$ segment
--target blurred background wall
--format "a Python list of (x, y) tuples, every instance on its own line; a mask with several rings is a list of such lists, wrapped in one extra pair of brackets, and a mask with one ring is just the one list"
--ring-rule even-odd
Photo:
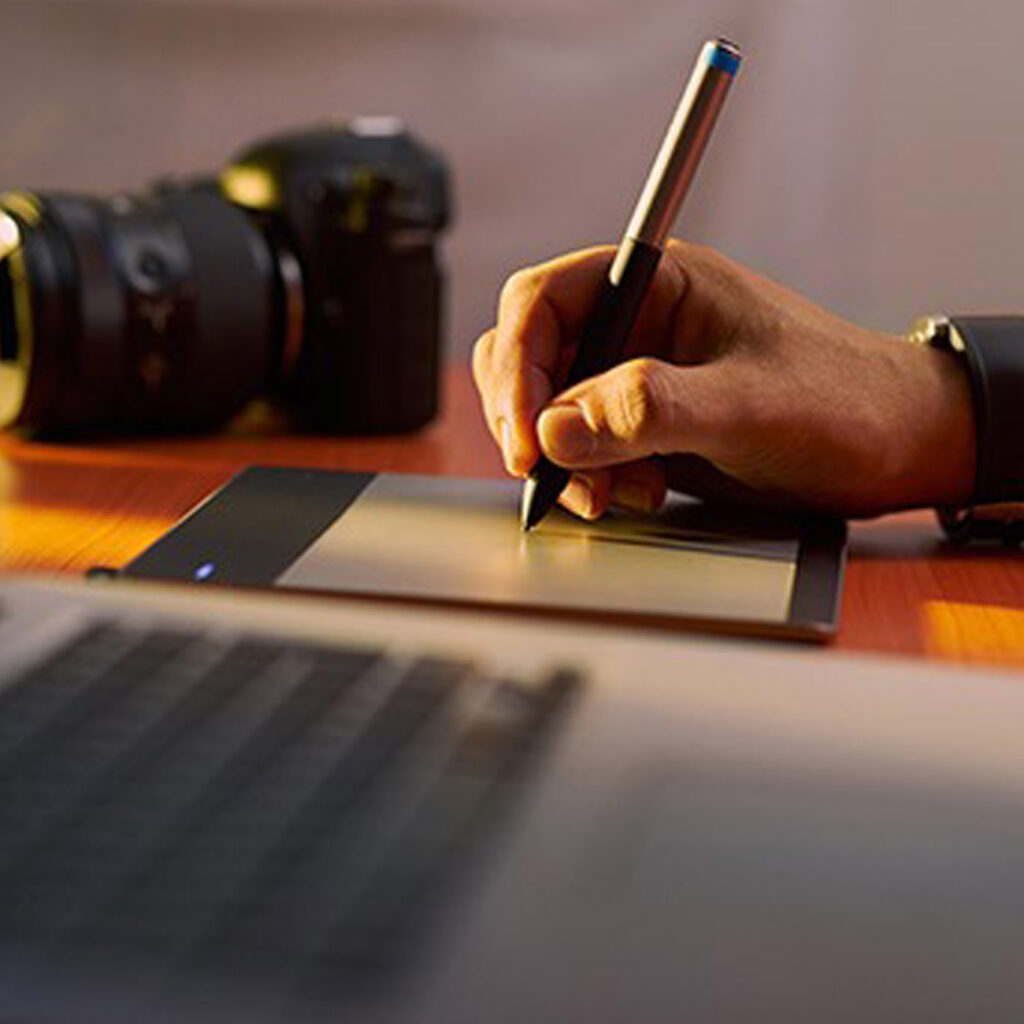
[(865, 324), (900, 331), (919, 311), (1024, 311), (1024, 62), (1018, 59), (1024, 16), (1019, 0), (387, 0), (1, 0), (0, 185), (110, 190), (136, 187), (155, 175), (213, 168), (249, 139), (278, 129), (368, 113), (396, 113), (449, 157), (455, 174), (456, 225), (444, 244), (450, 279), (449, 347), (464, 356), (477, 333), (489, 326), (500, 281), (514, 268), (590, 242), (616, 240), (701, 40), (722, 33), (740, 41), (749, 57), (677, 233), (714, 245)]

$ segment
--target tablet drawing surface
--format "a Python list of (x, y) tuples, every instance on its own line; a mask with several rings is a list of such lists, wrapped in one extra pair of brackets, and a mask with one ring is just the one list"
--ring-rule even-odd
[(334, 589), (513, 605), (583, 609), (661, 616), (696, 614), (716, 618), (785, 620), (797, 556), (797, 541), (727, 540), (719, 550), (704, 537), (688, 545), (684, 531), (667, 529), (656, 532), (648, 522), (621, 517), (590, 525), (557, 509), (529, 535), (521, 531), (517, 511), (520, 487), (516, 481), (482, 482), (420, 477), (378, 476), (356, 501), (281, 577), (281, 584), (308, 589)]

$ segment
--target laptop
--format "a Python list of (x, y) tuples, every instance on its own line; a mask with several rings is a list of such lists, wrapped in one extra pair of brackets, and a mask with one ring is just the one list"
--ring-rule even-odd
[(10, 580), (0, 586), (0, 1020), (23, 1022), (422, 1022), (914, 1021), (1013, 1020), (1024, 1014), (1024, 689), (1018, 676), (783, 649), (759, 642), (671, 636), (485, 615), (125, 582), (63, 585)]

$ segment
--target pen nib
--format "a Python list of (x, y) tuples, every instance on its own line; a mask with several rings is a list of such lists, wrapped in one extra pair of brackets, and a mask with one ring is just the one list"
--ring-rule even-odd
[(532, 477), (528, 477), (524, 482), (521, 493), (520, 514), (520, 522), (523, 532), (530, 532), (540, 519), (536, 514), (534, 498), (538, 482)]

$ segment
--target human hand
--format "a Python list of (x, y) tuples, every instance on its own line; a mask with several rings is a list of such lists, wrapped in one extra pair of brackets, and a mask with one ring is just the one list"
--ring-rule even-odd
[(573, 353), (573, 344), (595, 301), (614, 251), (609, 247), (584, 250), (513, 274), (502, 289), (496, 326), (477, 339), (472, 366), (488, 426), (511, 474), (525, 477), (541, 452), (574, 472), (561, 503), (582, 517), (597, 518), (612, 502), (650, 512), (660, 506), (668, 488), (703, 497), (864, 516), (911, 506), (957, 504), (969, 498), (975, 477), (975, 426), (967, 373), (954, 356), (854, 325), (707, 248), (671, 240), (665, 250), (621, 365), (559, 393)]

